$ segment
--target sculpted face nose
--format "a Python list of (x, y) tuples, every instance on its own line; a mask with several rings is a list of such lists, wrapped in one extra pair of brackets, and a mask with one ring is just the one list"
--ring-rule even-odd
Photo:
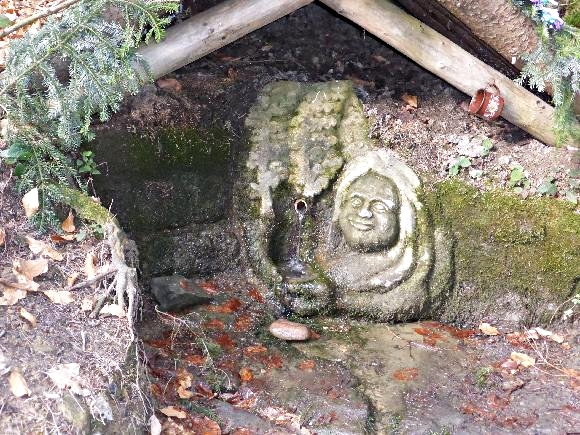
[(372, 213), (369, 208), (368, 205), (365, 205), (359, 210), (358, 215), (363, 218), (370, 218), (372, 217)]

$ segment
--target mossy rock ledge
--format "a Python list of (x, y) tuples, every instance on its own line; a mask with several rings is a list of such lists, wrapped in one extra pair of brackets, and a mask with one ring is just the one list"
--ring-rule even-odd
[(455, 290), (445, 309), (442, 319), (464, 323), (475, 323), (482, 320), (494, 321), (506, 325), (537, 325), (560, 319), (564, 308), (570, 307), (562, 304), (571, 296), (580, 290), (580, 217), (572, 204), (551, 198), (523, 198), (504, 190), (482, 192), (457, 180), (450, 180), (439, 183), (425, 192), (424, 201), (434, 211), (432, 215), (435, 222), (441, 221), (449, 225), (456, 241), (454, 253), (455, 277)]

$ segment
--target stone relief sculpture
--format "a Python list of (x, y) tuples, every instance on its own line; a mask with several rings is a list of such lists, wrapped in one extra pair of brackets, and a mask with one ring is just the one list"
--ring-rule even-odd
[(361, 105), (348, 81), (311, 84), (279, 82), (266, 87), (247, 119), (251, 134), (246, 176), (239, 206), (243, 216), (250, 256), (256, 273), (267, 286), (269, 299), (298, 314), (309, 315), (324, 312), (344, 312), (381, 321), (408, 320), (435, 312), (447, 295), (451, 282), (451, 239), (444, 230), (432, 227), (428, 212), (418, 198), (421, 186), (418, 176), (392, 152), (379, 147), (368, 136), (368, 129)]

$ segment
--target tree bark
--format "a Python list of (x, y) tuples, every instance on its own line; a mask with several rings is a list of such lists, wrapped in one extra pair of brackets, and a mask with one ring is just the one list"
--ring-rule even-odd
[(535, 49), (538, 42), (536, 30), (531, 20), (524, 16), (521, 11), (508, 0), (483, 1), (449, 0), (435, 0), (467, 26), (472, 32), (494, 49), (506, 59), (511, 62), (513, 57), (517, 60), (515, 64), (520, 70), (523, 64), (519, 56), (523, 53), (529, 53)]
[(518, 78), (520, 70), (508, 59), (502, 55), (491, 45), (487, 42), (483, 40), (467, 25), (454, 15), (436, 0), (431, 0), (418, 2), (414, 0), (397, 0), (396, 3), (400, 5), (409, 13), (430, 27), (437, 32), (446, 37), (479, 59), (498, 70), (503, 74), (513, 79)]
[(546, 144), (555, 145), (555, 137), (552, 130), (554, 123), (554, 108), (470, 54), (416, 19), (407, 14), (387, 0), (320, 0), (325, 4), (372, 33), (425, 68), (437, 75), (455, 87), (471, 96), (479, 89), (493, 83), (499, 88), (505, 100), (505, 104), (502, 116), (507, 120), (523, 129)]

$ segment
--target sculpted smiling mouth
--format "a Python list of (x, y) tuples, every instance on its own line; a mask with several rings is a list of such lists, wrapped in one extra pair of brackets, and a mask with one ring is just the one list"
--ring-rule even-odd
[(348, 218), (348, 220), (351, 226), (360, 231), (369, 231), (373, 229), (373, 223), (369, 221), (364, 221), (359, 219), (353, 218)]

